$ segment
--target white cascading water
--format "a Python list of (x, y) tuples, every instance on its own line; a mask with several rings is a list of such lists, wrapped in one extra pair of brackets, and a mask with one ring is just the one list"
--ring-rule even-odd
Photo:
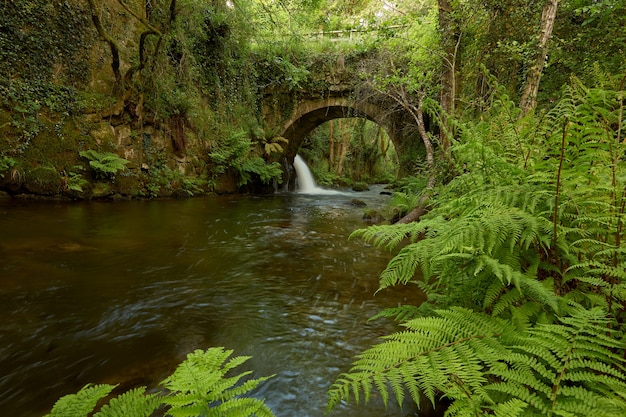
[(297, 177), (298, 191), (304, 193), (314, 193), (320, 188), (316, 186), (314, 179), (308, 167), (302, 158), (297, 154), (294, 159), (293, 165), (296, 172)]
[(328, 190), (318, 187), (307, 165), (299, 155), (295, 155), (293, 166), (296, 172), (298, 185), (297, 190), (299, 193), (314, 194), (344, 194), (334, 190)]

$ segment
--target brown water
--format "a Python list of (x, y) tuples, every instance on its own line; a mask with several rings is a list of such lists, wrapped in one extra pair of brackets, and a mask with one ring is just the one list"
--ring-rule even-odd
[[(252, 355), (247, 365), (258, 376), (276, 374), (253, 394), (264, 399), (277, 417), (324, 416), (327, 389), (339, 373), (348, 369), (354, 355), (394, 328), (391, 322), (366, 320), (385, 306), (396, 305), (412, 295), (400, 289), (375, 295), (378, 275), (391, 256), (358, 240), (347, 240), (350, 232), (364, 225), (360, 219), (363, 209), (348, 204), (355, 197), (365, 200), (372, 207), (385, 203), (376, 190), (366, 194), (314, 196), (290, 193), (264, 197), (221, 197), (184, 200), (62, 203), (0, 200), (0, 408), (2, 416), (27, 417), (44, 415), (59, 396), (75, 392), (87, 383), (119, 383), (125, 388), (141, 385), (156, 386), (191, 351), (219, 345), (234, 350), (236, 355)], [(375, 400), (367, 406), (340, 405), (330, 416), (413, 416), (411, 408), (385, 407)]]

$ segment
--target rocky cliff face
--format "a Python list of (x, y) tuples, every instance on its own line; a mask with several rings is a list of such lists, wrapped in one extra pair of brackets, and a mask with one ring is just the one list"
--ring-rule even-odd
[[(228, 97), (229, 91), (214, 89), (219, 70), (220, 52), (229, 47), (228, 24), (222, 21), (222, 37), (214, 29), (219, 28), (215, 10), (187, 10), (183, 17), (175, 0), (152, 1), (134, 0), (25, 0), (17, 2), (5, 2), (0, 13), (0, 159), (0, 190), (12, 195), (28, 194), (77, 198), (187, 196), (211, 192), (234, 192), (237, 184), (229, 167), (214, 167), (209, 155), (220, 136), (237, 127), (236, 116), (228, 113), (242, 97)], [(205, 58), (197, 54), (203, 44)], [(224, 96), (233, 102), (224, 106)], [(114, 169), (121, 160), (126, 160), (119, 169)]]

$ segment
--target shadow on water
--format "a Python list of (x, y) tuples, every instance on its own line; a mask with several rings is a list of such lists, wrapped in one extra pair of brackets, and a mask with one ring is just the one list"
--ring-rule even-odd
[[(348, 370), (353, 356), (395, 328), (384, 320), (368, 322), (368, 318), (386, 306), (419, 302), (418, 296), (404, 288), (375, 294), (378, 276), (391, 255), (348, 237), (353, 230), (364, 225), (360, 219), (362, 211), (349, 205), (352, 195), (309, 195), (288, 193), (264, 197), (227, 197), (173, 201), (150, 201), (59, 203), (0, 201), (0, 315), (0, 407), (6, 415), (30, 417), (45, 414), (59, 396), (76, 391), (87, 383), (119, 383), (125, 388), (141, 385), (155, 386), (191, 351), (220, 345), (235, 350), (235, 355), (252, 355), (248, 365), (257, 376), (277, 374), (254, 393), (265, 400), (278, 417), (324, 416), (327, 390), (339, 373)], [(368, 406), (340, 405), (330, 416), (412, 416), (410, 408), (384, 407), (376, 397)], [(372, 206), (384, 204), (377, 192), (355, 195)]]

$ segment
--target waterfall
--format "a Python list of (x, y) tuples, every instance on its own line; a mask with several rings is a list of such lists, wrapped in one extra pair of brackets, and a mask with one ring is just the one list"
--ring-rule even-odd
[(302, 158), (296, 154), (293, 165), (296, 172), (297, 180), (297, 190), (299, 193), (314, 194), (345, 194), (338, 191), (324, 189), (317, 186), (309, 168)]
[(297, 177), (298, 191), (302, 193), (316, 193), (321, 189), (317, 186), (311, 173), (308, 167), (302, 158), (296, 154), (293, 165), (296, 172)]

